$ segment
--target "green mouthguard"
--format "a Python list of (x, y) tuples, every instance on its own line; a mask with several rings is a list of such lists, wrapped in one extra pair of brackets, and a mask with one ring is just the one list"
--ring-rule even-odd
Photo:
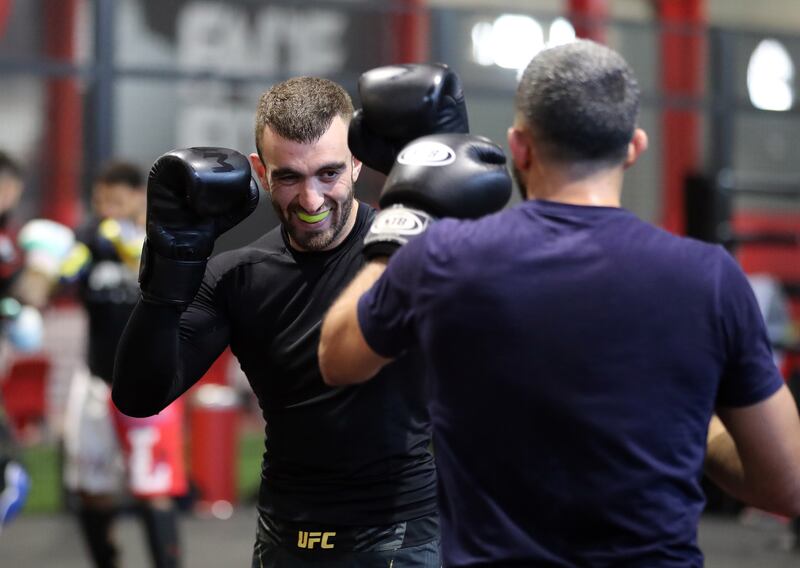
[(303, 222), (310, 223), (315, 223), (320, 221), (326, 218), (330, 214), (330, 210), (326, 211), (316, 215), (309, 215), (302, 212), (298, 212), (297, 215)]

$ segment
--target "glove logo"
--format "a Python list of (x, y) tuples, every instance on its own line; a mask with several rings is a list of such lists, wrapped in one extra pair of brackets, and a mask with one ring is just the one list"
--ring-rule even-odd
[(210, 151), (203, 151), (203, 158), (208, 159), (217, 158), (216, 162), (220, 165), (211, 169), (216, 173), (225, 173), (235, 170), (234, 166), (226, 161), (229, 156), (226, 154), (215, 150)]
[(388, 234), (410, 236), (420, 234), (426, 229), (429, 222), (429, 218), (417, 214), (413, 211), (405, 208), (397, 207), (382, 211), (378, 215), (370, 228), (370, 232), (383, 235)]
[(448, 146), (439, 142), (425, 141), (413, 143), (405, 148), (397, 158), (397, 162), (404, 165), (421, 166), (445, 166), (455, 162), (456, 156), (454, 150)]

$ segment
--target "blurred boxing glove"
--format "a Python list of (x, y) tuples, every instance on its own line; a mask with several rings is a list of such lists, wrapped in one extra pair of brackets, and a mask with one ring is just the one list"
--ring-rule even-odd
[(62, 263), (59, 275), (59, 284), (71, 284), (85, 277), (90, 268), (93, 257), (90, 248), (80, 241), (76, 241), (72, 248), (65, 259)]
[(24, 352), (32, 352), (41, 349), (43, 341), (44, 330), (43, 319), (40, 312), (37, 308), (22, 304), (14, 298), (7, 297), (0, 300), (0, 322), (8, 340), (16, 350)]
[(148, 176), (146, 238), (143, 248), (139, 278), (143, 301), (171, 305), (183, 309), (192, 300), (201, 283), (207, 261), (211, 254), (216, 238), (248, 216), (258, 204), (258, 189), (251, 176), (250, 166), (247, 158), (235, 150), (215, 147), (197, 147), (171, 151), (156, 160)]
[(60, 272), (62, 264), (69, 254), (75, 241), (74, 233), (71, 229), (59, 223), (45, 219), (34, 219), (24, 225), (18, 235), (18, 244), (25, 252), (25, 267), (41, 274), (52, 280), (56, 279)]
[(138, 273), (145, 235), (144, 228), (131, 221), (123, 219), (107, 218), (98, 223), (97, 232), (93, 246), (99, 258), (94, 258), (92, 250), (85, 244), (77, 240), (61, 265), (59, 276), (59, 282), (63, 284), (71, 284), (85, 277), (91, 269), (92, 262), (108, 259), (117, 259), (126, 265), (133, 272)]
[(74, 232), (65, 225), (46, 219), (36, 219), (30, 221), (23, 226), (17, 237), (19, 246), (24, 252), (24, 259), (22, 269), (12, 286), (12, 296), (18, 299), (23, 304), (43, 308), (48, 302), (53, 289), (60, 276), (62, 264), (69, 255), (75, 242)]
[(461, 83), (456, 73), (443, 64), (405, 64), (380, 67), (363, 73), (359, 79), (358, 87), (362, 108), (356, 111), (350, 124), (348, 138), (349, 147), (356, 157), (369, 167), (386, 174), (390, 171), (399, 152), (408, 143), (421, 136), (440, 133), (465, 133), (469, 132), (467, 112)]
[(487, 138), (464, 134), (438, 134), (417, 139), (402, 150), (384, 185), (379, 201), (381, 208), (365, 238), (364, 253), (368, 259), (390, 255), (411, 238), (423, 232), (433, 219), (440, 217), (475, 218), (500, 210), (510, 198), (512, 183), (505, 165), (506, 159), (502, 149)]
[(138, 270), (145, 237), (145, 232), (143, 228), (128, 220), (108, 218), (99, 223), (98, 230), (100, 238), (107, 242), (121, 261), (133, 270)]
[(30, 479), (27, 473), (21, 464), (14, 460), (4, 459), (0, 458), (0, 532), (19, 512), (23, 507), (26, 501), (30, 488)]

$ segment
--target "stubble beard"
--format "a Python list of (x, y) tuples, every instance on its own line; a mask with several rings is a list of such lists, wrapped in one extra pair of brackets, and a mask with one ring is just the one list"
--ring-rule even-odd
[[(345, 199), (340, 203), (326, 201), (330, 206), (332, 219), (330, 228), (320, 232), (298, 231), (279, 207), (273, 202), (273, 209), (294, 243), (305, 251), (323, 251), (339, 238), (346, 226), (353, 207), (354, 188), (351, 183)], [(294, 215), (295, 207), (289, 210), (288, 215)]]

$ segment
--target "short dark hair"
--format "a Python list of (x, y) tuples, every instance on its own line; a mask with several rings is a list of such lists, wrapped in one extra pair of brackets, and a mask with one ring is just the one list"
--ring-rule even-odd
[(142, 189), (144, 186), (144, 179), (142, 171), (137, 165), (127, 161), (118, 160), (109, 162), (102, 166), (95, 177), (94, 182), (98, 184), (113, 185), (121, 184), (129, 187), (133, 189)]
[(23, 171), (21, 165), (7, 153), (1, 150), (0, 151), (0, 175), (8, 175), (21, 180), (23, 176)]
[(523, 73), (516, 95), (516, 110), (525, 120), (548, 158), (559, 161), (605, 160), (610, 161), (623, 161), (636, 126), (640, 94), (638, 85), (631, 68), (621, 55), (607, 47), (588, 40), (581, 40), (544, 50), (533, 58)]
[(343, 87), (334, 82), (324, 78), (303, 76), (289, 79), (273, 86), (262, 94), (258, 103), (255, 122), (255, 142), (259, 157), (263, 158), (261, 148), (261, 139), (267, 126), (283, 138), (302, 143), (309, 143), (317, 140), (328, 130), (335, 116), (341, 116), (346, 122), (351, 119), (354, 111), (351, 97)]

